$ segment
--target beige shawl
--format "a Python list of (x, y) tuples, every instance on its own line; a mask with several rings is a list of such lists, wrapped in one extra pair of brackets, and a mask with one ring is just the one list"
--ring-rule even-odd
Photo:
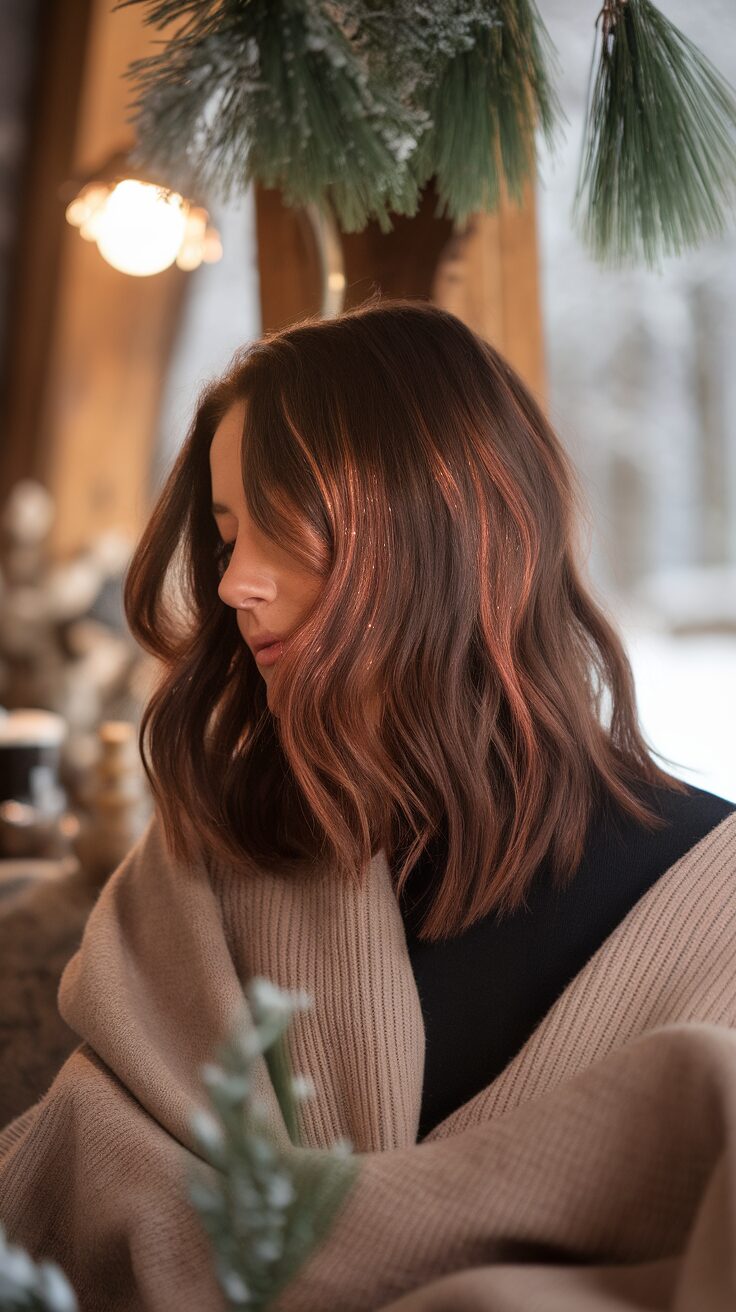
[[(300, 1106), (302, 1142), (317, 1149), (347, 1136), (360, 1156), (360, 1172), (329, 1233), (272, 1305), (275, 1312), (375, 1309), (396, 1312), (612, 1312), (616, 1309), (734, 1312), (736, 1296), (736, 811), (698, 842), (653, 885), (568, 986), (503, 1073), (417, 1144), (424, 1052), (424, 1023), (384, 851), (371, 860), (364, 889), (335, 887), (323, 878), (311, 886), (226, 870), (174, 866), (167, 856), (157, 815), (107, 884), (89, 919), (81, 948), (66, 968), (59, 992), (60, 1011), (82, 1040), (42, 1100), (0, 1133), (0, 1216), (12, 1241), (63, 1266), (85, 1312), (220, 1312), (226, 1305), (213, 1273), (209, 1243), (184, 1192), (197, 1152), (189, 1127), (190, 1114), (205, 1102), (198, 1071), (228, 1034), (243, 1002), (242, 986), (254, 973), (312, 994), (314, 1006), (296, 1014), (288, 1034), (292, 1070), (311, 1077), (317, 1094)], [(283, 1119), (262, 1057), (259, 1094), (267, 1100), (273, 1132), (287, 1142)]]

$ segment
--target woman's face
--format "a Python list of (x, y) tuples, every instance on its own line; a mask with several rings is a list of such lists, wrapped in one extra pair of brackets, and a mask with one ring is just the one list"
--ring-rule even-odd
[[(227, 412), (216, 429), (210, 448), (210, 466), (213, 513), (221, 539), (232, 548), (222, 558), (226, 567), (218, 588), (220, 599), (235, 610), (239, 631), (252, 652), (263, 636), (286, 637), (307, 614), (322, 586), (322, 579), (297, 564), (292, 556), (262, 534), (250, 518), (246, 504), (241, 471), (241, 444), (246, 402), (239, 402)], [(256, 664), (268, 687), (276, 665)]]

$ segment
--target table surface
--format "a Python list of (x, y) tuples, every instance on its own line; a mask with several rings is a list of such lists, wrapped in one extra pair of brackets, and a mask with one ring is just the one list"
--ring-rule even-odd
[(37, 858), (2, 858), (0, 862), (0, 899), (11, 895), (24, 886), (33, 882), (58, 879), (76, 869), (78, 864), (75, 858), (47, 859)]

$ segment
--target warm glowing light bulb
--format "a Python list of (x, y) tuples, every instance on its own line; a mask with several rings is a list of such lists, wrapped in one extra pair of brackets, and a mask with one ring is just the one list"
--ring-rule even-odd
[(153, 275), (172, 265), (182, 244), (187, 220), (187, 207), (179, 193), (168, 192), (152, 184), (126, 178), (113, 188), (104, 204), (95, 212), (93, 226), (98, 249), (108, 263), (121, 272), (138, 276)]
[(183, 270), (195, 270), (202, 262), (211, 263), (221, 259), (223, 252), (219, 234), (210, 223), (207, 210), (163, 186), (130, 178), (114, 183), (95, 180), (87, 183), (66, 208), (66, 217), (85, 240), (95, 243), (106, 261), (121, 272), (137, 276), (155, 275), (175, 263)]

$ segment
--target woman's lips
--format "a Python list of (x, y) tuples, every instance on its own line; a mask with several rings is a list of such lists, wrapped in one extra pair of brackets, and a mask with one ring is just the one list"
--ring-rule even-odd
[(284, 644), (283, 639), (270, 645), (259, 649), (255, 654), (256, 662), (260, 665), (271, 665), (278, 659), (281, 654)]

